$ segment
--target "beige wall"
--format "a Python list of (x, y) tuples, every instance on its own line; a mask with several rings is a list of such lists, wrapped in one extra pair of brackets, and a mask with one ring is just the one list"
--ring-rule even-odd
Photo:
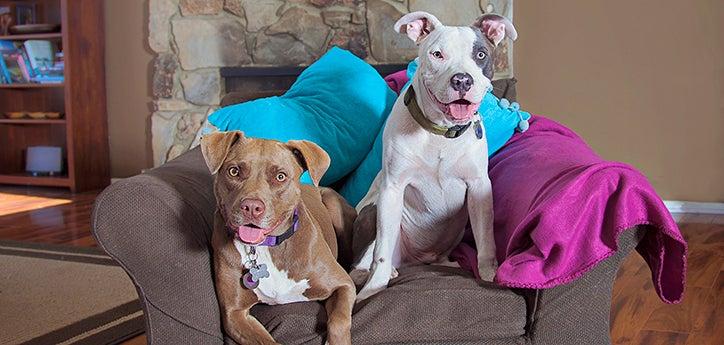
[(516, 72), (520, 102), (529, 111), (548, 116), (574, 129), (604, 158), (626, 162), (640, 169), (649, 179), (664, 199), (718, 202), (724, 202), (724, 36), (724, 0), (642, 0), (576, 1), (515, 1), (515, 21), (520, 37), (515, 47)]
[(152, 55), (146, 44), (147, 21), (147, 0), (105, 0), (106, 71), (107, 106), (110, 141), (111, 167), (112, 177), (128, 177), (139, 173), (143, 169), (151, 166), (150, 144), (148, 138), (151, 98), (149, 85)]

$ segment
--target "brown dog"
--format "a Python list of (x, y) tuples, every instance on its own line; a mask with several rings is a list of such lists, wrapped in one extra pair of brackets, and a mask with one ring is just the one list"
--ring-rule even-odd
[[(280, 304), (304, 301), (325, 300), (328, 316), (327, 339), (330, 344), (351, 344), (351, 315), (355, 297), (355, 287), (350, 277), (337, 262), (337, 238), (347, 246), (352, 232), (346, 230), (352, 226), (356, 213), (340, 196), (330, 189), (316, 187), (329, 166), (330, 159), (326, 152), (315, 144), (307, 141), (291, 141), (285, 144), (277, 141), (245, 138), (241, 132), (224, 132), (207, 135), (201, 140), (201, 149), (211, 173), (215, 175), (214, 188), (217, 204), (212, 241), (216, 287), (226, 333), (237, 342), (243, 344), (276, 344), (271, 335), (248, 311), (257, 303)], [(298, 179), (306, 169), (316, 186), (302, 185)]]

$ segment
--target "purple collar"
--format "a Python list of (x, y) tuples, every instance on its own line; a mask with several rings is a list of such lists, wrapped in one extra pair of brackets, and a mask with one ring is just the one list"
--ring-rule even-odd
[[(250, 246), (264, 246), (273, 247), (279, 245), (284, 241), (291, 237), (297, 230), (299, 221), (298, 210), (299, 209), (295, 208), (292, 219), (292, 224), (289, 229), (280, 235), (276, 236), (268, 236), (261, 242), (257, 244), (253, 244), (247, 243), (239, 239), (243, 244)], [(238, 235), (236, 235), (236, 236), (238, 240)]]

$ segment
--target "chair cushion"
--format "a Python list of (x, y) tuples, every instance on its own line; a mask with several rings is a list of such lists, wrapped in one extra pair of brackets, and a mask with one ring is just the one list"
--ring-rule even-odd
[[(353, 319), (353, 344), (416, 342), (423, 340), (429, 342), (462, 342), (488, 339), (487, 344), (510, 344), (523, 343), (524, 328), (526, 323), (526, 304), (524, 298), (511, 290), (498, 287), (493, 284), (476, 282), (469, 273), (457, 268), (425, 265), (401, 269), (399, 277), (390, 281), (390, 287), (355, 307)], [(277, 306), (257, 305), (251, 311), (281, 344), (315, 343), (322, 345), (326, 331), (326, 312), (323, 304), (316, 302), (304, 302)]]

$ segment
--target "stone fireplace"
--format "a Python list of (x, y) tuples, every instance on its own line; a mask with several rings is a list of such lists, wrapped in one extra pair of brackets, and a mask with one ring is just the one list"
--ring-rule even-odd
[[(151, 117), (151, 135), (154, 163), (157, 166), (188, 150), (207, 116), (219, 107), (227, 88), (219, 70), (225, 67), (276, 66), (304, 66), (310, 64), (333, 46), (344, 48), (373, 64), (405, 64), (415, 57), (416, 49), (412, 42), (392, 29), (396, 20), (404, 14), (413, 11), (424, 10), (434, 14), (445, 24), (468, 25), (485, 11), (502, 14), (512, 19), (512, 0), (223, 0), (149, 0), (148, 44), (156, 55), (154, 60), (152, 88), (154, 100), (154, 111)], [(512, 78), (512, 46), (506, 41), (499, 51), (496, 78)]]

